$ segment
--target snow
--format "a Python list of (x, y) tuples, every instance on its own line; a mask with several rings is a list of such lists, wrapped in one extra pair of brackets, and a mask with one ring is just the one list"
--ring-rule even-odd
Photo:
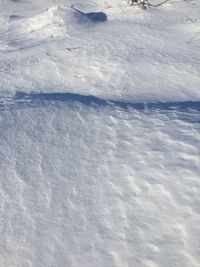
[[(175, 110), (162, 112), (155, 110), (140, 111), (133, 109), (126, 110), (92, 105), (88, 107), (78, 102), (71, 103), (67, 102), (62, 103), (52, 102), (33, 108), (26, 107), (3, 112), (1, 123), (1, 182), (2, 213), (1, 222), (3, 229), (1, 236), (1, 266), (82, 266), (199, 266), (199, 223), (199, 184), (200, 164), (199, 160), (200, 142), (200, 124), (186, 121), (179, 118), (183, 113)], [(193, 116), (199, 119), (199, 112), (192, 110), (184, 115), (188, 119)]]
[[(142, 9), (128, 6), (126, 1), (116, 0), (91, 2), (87, 1), (36, 0), (16, 1), (0, 0), (0, 237), (0, 266), (29, 267), (55, 266), (140, 267), (200, 267), (200, 193), (200, 63), (199, 49), (200, 45), (200, 1), (171, 1), (157, 8)], [(70, 7), (71, 3), (84, 12), (104, 11), (108, 15), (108, 22), (94, 23), (74, 12)]]
[[(199, 59), (199, 32), (200, 28), (199, 11), (199, 2), (195, 1), (182, 3), (168, 4), (158, 9), (152, 8), (146, 11), (136, 7), (129, 7), (121, 1), (110, 1), (109, 5), (100, 0), (96, 5), (83, 0), (77, 7), (83, 11), (104, 11), (108, 16), (109, 20), (105, 23), (92, 23), (81, 18), (69, 7), (71, 1), (41, 1), (14, 2), (7, 4), (2, 4), (1, 17), (1, 41), (0, 45), (1, 67), (0, 77), (2, 90), (14, 93), (16, 90), (54, 92), (72, 92), (86, 95), (91, 94), (107, 99), (121, 99), (133, 101), (143, 101), (200, 100), (199, 88), (200, 82)], [(10, 19), (14, 14), (17, 19)]]

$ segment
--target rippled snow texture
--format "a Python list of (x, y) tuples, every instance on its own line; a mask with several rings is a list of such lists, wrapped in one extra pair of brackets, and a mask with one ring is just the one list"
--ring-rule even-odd
[(0, 117), (0, 177), (0, 219), (1, 234), (0, 243), (0, 266), (24, 266), (64, 266), (100, 266), (119, 266), (124, 267), (163, 266), (199, 267), (199, 213), (200, 201), (199, 192), (200, 158), (200, 123), (190, 123), (190, 117), (199, 119), (199, 111), (192, 110), (185, 112), (185, 120), (180, 119), (185, 111), (169, 110), (164, 112), (157, 110), (138, 111), (134, 109), (124, 110), (117, 108), (92, 106), (88, 107), (79, 103), (51, 103), (45, 106), (0, 111)]

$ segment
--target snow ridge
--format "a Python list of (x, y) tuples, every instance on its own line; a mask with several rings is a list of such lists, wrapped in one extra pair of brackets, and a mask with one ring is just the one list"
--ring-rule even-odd
[(57, 102), (78, 102), (87, 106), (92, 106), (120, 108), (126, 110), (132, 108), (138, 110), (165, 110), (163, 111), (172, 110), (179, 110), (186, 111), (193, 110), (200, 111), (200, 101), (179, 101), (158, 102), (160, 101), (154, 102), (127, 102), (122, 100), (120, 101), (106, 99), (100, 98), (90, 95), (85, 95), (70, 93), (50, 93), (36, 92), (28, 93), (21, 91), (17, 91), (13, 97), (0, 97), (0, 110), (11, 109), (30, 108), (36, 106), (40, 106), (50, 104)]

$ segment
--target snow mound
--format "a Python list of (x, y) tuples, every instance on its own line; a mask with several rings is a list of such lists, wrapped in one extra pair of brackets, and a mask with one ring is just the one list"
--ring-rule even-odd
[(158, 8), (150, 8), (146, 11), (136, 7), (130, 7), (122, 1), (111, 1), (109, 5), (99, 1), (96, 5), (88, 1), (81, 1), (75, 6), (84, 12), (103, 11), (108, 15), (108, 22), (101, 24), (95, 24), (88, 21), (79, 21), (70, 7), (72, 1), (52, 1), (46, 2), (36, 1), (20, 2), (16, 1), (8, 5), (8, 11), (4, 7), (0, 13), (0, 20), (8, 20), (1, 29), (0, 46), (0, 54), (1, 58), (0, 67), (1, 90), (14, 92), (20, 90), (28, 92), (34, 91), (53, 92), (64, 92), (95, 96), (106, 99), (129, 101), (195, 101), (200, 100), (199, 49), (199, 17), (200, 7), (196, 1), (191, 2), (169, 3)]

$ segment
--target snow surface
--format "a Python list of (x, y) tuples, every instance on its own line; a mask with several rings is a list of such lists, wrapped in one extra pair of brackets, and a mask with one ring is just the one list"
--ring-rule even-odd
[[(123, 0), (95, 1), (24, 0), (22, 1), (0, 0), (0, 266), (25, 267), (60, 267), (65, 266), (80, 267), (200, 267), (200, 89), (200, 4), (198, 0), (172, 1), (158, 8), (143, 9), (129, 6)], [(71, 3), (84, 12), (103, 11), (108, 15), (108, 21), (103, 23), (92, 23), (70, 9)]]
[(0, 70), (1, 90), (15, 93), (16, 90), (24, 91), (65, 92), (72, 92), (87, 95), (95, 95), (103, 98), (139, 101), (200, 100), (200, 70), (199, 66), (200, 58), (200, 1), (188, 1), (166, 5), (158, 9), (152, 8), (146, 11), (136, 7), (129, 7), (123, 0), (99, 1), (95, 4), (89, 1), (79, 1), (76, 6), (84, 11), (105, 11), (109, 19), (107, 23), (92, 24), (79, 16), (75, 15), (73, 10), (68, 6), (75, 1), (6, 1), (0, 0), (0, 18), (1, 22), (0, 31), (1, 37), (0, 42), (1, 72)]

